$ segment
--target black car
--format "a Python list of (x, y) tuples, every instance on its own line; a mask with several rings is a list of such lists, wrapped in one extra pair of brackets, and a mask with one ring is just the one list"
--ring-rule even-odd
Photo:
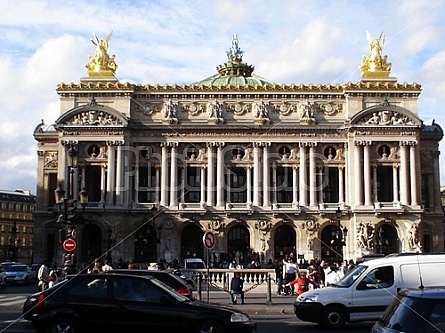
[(191, 299), (193, 298), (193, 292), (192, 288), (186, 281), (171, 273), (166, 271), (147, 270), (139, 269), (117, 269), (104, 272), (108, 274), (112, 273), (127, 274), (145, 276), (151, 276), (159, 280), (168, 286), (172, 288), (177, 292)]
[(400, 291), (395, 299), (389, 305), (382, 316), (373, 327), (372, 333), (398, 333), (396, 332), (410, 333), (445, 332), (445, 288), (420, 288), (418, 289), (409, 289)]
[(199, 333), (206, 332), (221, 333), (244, 332), (249, 333), (257, 327), (247, 314), (216, 304), (215, 305), (192, 301), (186, 297), (175, 292), (155, 278), (123, 274), (104, 274), (98, 273), (72, 276), (49, 289), (29, 296), (23, 305), (23, 318), (32, 321), (34, 327), (39, 331), (44, 331), (54, 333), (75, 333), (88, 331), (125, 332), (182, 332)]

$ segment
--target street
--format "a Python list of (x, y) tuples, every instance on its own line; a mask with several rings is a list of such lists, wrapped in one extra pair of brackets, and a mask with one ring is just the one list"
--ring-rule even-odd
[[(22, 310), (22, 306), (27, 296), (33, 292), (37, 291), (37, 287), (33, 285), (27, 286), (8, 286), (0, 291), (0, 333), (36, 333), (29, 321), (21, 320)], [(251, 314), (252, 319), (257, 323), (257, 328), (256, 333), (270, 333), (274, 332), (287, 333), (303, 332), (314, 333), (321, 333), (332, 332), (323, 328), (316, 324), (302, 322), (295, 317), (290, 306), (287, 306), (282, 313)], [(355, 333), (371, 332), (372, 323), (357, 323), (355, 324), (347, 324), (341, 332)]]

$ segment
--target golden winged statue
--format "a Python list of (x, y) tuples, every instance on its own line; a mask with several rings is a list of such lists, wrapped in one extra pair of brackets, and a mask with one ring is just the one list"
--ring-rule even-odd
[(94, 39), (91, 39), (91, 42), (96, 46), (96, 50), (94, 55), (90, 55), (88, 63), (86, 64), (87, 72), (89, 76), (114, 76), (117, 66), (115, 62), (115, 55), (109, 56), (108, 52), (109, 42), (112, 36), (113, 32), (111, 32), (105, 40), (102, 38), (98, 38), (94, 33)]
[(367, 30), (367, 36), (369, 44), (370, 52), (369, 56), (363, 56), (361, 65), (360, 69), (363, 73), (363, 77), (388, 77), (391, 69), (391, 64), (387, 60), (387, 56), (382, 56), (382, 52), (385, 40), (385, 36), (383, 32), (380, 34), (379, 38), (373, 39), (370, 33)]

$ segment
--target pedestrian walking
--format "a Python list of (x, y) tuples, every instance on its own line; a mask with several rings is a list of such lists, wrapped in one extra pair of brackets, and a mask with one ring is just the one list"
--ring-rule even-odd
[(49, 263), (46, 259), (40, 267), (38, 271), (37, 277), (39, 282), (38, 283), (39, 290), (45, 290), (48, 288), (50, 280), (49, 273)]

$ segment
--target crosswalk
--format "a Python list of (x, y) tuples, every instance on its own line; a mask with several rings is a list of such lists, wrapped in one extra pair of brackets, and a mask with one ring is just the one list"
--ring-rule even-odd
[(0, 308), (1, 308), (22, 307), (27, 297), (28, 296), (22, 295), (17, 295), (9, 294), (11, 295), (5, 294), (0, 294)]

